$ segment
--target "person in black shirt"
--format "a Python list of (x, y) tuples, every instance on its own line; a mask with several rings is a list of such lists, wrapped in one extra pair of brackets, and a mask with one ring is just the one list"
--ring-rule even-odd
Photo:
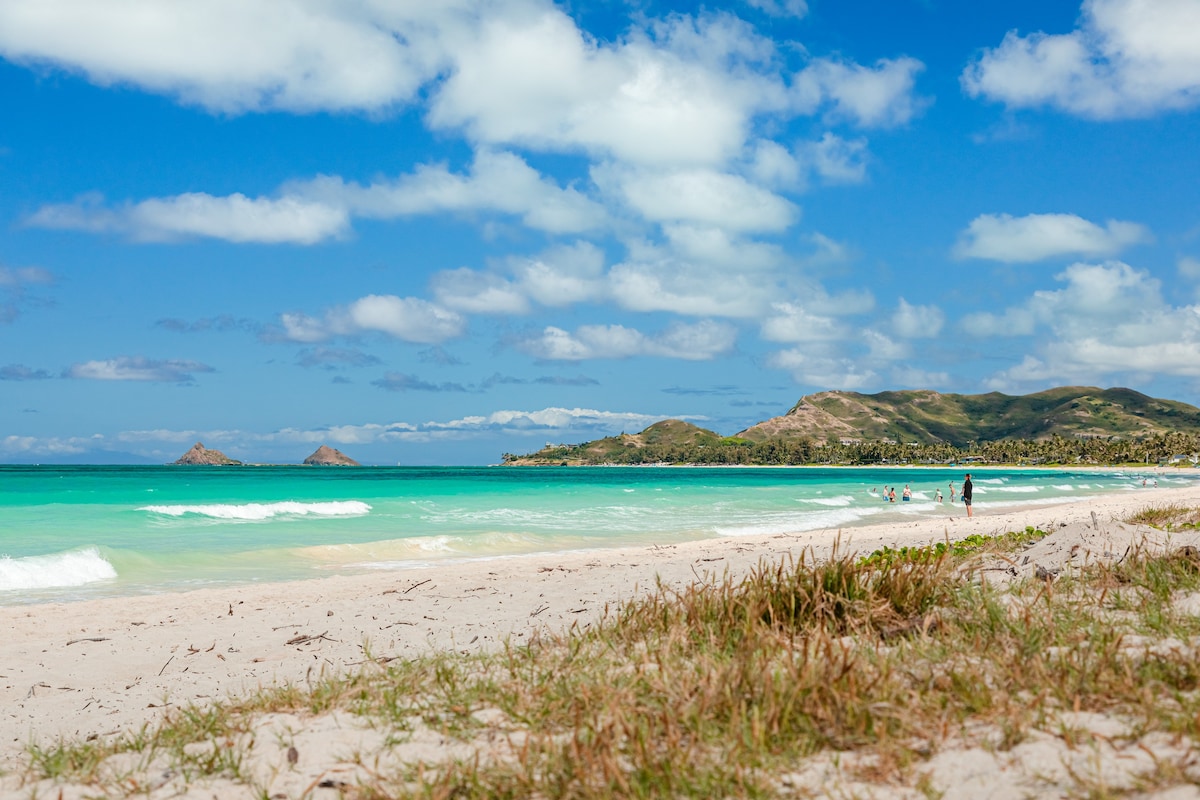
[(973, 488), (971, 476), (968, 472), (964, 480), (961, 491), (961, 496), (969, 517), (973, 516), (972, 509), (972, 498)]

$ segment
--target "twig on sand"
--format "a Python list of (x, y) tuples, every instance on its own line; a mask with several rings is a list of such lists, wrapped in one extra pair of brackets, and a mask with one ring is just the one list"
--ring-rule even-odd
[(298, 645), (321, 640), (330, 641), (334, 641), (327, 637), (327, 631), (315, 636), (309, 635), (301, 635), (294, 637), (286, 642), (286, 645)]
[(536, 617), (549, 608), (549, 604), (544, 604), (531, 613), (529, 617)]
[(172, 654), (167, 661), (159, 671), (158, 676), (161, 676), (174, 657)]
[(85, 637), (71, 640), (66, 643), (66, 647), (80, 642), (90, 641), (91, 642), (99, 642), (108, 641), (109, 637)]

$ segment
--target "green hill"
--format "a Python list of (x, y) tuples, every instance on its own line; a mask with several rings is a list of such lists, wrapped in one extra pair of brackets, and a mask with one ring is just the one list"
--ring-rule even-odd
[(927, 390), (881, 392), (873, 395), (850, 392), (825, 392), (804, 397), (786, 414), (758, 424), (736, 435), (751, 441), (803, 437), (820, 443), (844, 440), (915, 442), (922, 444), (947, 443), (960, 448), (972, 442), (988, 442), (1006, 439), (1039, 440), (1055, 437), (1118, 437), (1137, 438), (1175, 432), (1200, 433), (1200, 409), (1180, 402), (1156, 399), (1125, 388), (1062, 387), (1022, 396), (1011, 396), (996, 392), (979, 395), (944, 394)]
[[(1105, 457), (1097, 451), (1087, 452), (1082, 443), (1098, 441), (1127, 443), (1107, 456), (1123, 460), (1150, 460), (1200, 448), (1200, 409), (1181, 402), (1157, 399), (1126, 388), (1062, 387), (1017, 397), (996, 392), (978, 395), (944, 394), (929, 390), (893, 391), (872, 394), (832, 391), (805, 396), (788, 412), (727, 437), (680, 420), (668, 420), (654, 424), (638, 434), (623, 434), (577, 445), (550, 446), (528, 456), (505, 456), (505, 463), (516, 465), (644, 464), (651, 463), (805, 463), (813, 460), (863, 463), (900, 456), (932, 460), (949, 459), (986, 448), (985, 456), (1010, 460), (1066, 458), (1071, 454), (1059, 447), (1054, 456), (1002, 444), (1008, 442), (1076, 442), (1077, 461)], [(861, 452), (851, 454), (829, 452), (835, 448), (857, 447)], [(1132, 444), (1157, 439), (1155, 448), (1135, 448)], [(910, 450), (888, 451), (879, 448), (893, 446)]]

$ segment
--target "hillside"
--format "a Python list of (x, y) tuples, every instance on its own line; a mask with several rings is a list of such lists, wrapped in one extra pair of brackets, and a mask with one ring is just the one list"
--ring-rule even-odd
[(576, 445), (553, 445), (526, 456), (505, 456), (504, 462), (509, 465), (525, 466), (534, 465), (554, 465), (573, 466), (586, 464), (623, 463), (628, 461), (627, 455), (632, 451), (639, 453), (639, 463), (647, 452), (662, 451), (664, 460), (670, 461), (666, 451), (676, 448), (692, 448), (718, 443), (722, 440), (718, 434), (680, 420), (666, 420), (654, 424), (637, 434), (622, 434)]
[[(545, 465), (681, 463), (806, 463), (815, 459), (865, 463), (899, 457), (949, 461), (969, 450), (988, 450), (980, 455), (1008, 461), (1106, 457), (1099, 453), (1028, 453), (1003, 443), (1061, 441), (1082, 443), (1104, 441), (1125, 443), (1106, 456), (1118, 460), (1148, 460), (1167, 457), (1191, 446), (1178, 437), (1200, 438), (1200, 409), (1182, 402), (1157, 399), (1126, 388), (1062, 387), (1017, 397), (996, 392), (978, 395), (944, 394), (929, 390), (891, 391), (871, 395), (833, 390), (803, 397), (788, 413), (759, 423), (728, 438), (678, 419), (659, 422), (638, 434), (623, 434), (577, 445), (553, 445), (526, 456), (504, 456), (506, 465)], [(846, 445), (864, 451), (856, 454), (817, 453), (819, 449)], [(1131, 445), (1156, 437), (1162, 440), (1156, 447), (1172, 450), (1167, 454)], [(897, 446), (908, 450), (885, 452), (880, 446)]]
[(1062, 387), (1022, 396), (1010, 396), (996, 392), (979, 395), (944, 394), (927, 390), (881, 392), (873, 395), (834, 391), (805, 396), (787, 414), (760, 423), (735, 435), (753, 441), (806, 437), (817, 442), (835, 442), (841, 440), (916, 442), (920, 444), (946, 443), (959, 447), (972, 443), (1008, 439), (1039, 440), (1054, 437), (1143, 437), (1174, 432), (1200, 432), (1200, 409), (1180, 402), (1156, 399), (1126, 388)]

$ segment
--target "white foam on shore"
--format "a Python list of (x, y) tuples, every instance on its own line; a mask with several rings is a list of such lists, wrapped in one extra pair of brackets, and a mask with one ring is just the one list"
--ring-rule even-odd
[(327, 517), (348, 516), (360, 516), (370, 513), (372, 506), (362, 501), (341, 501), (306, 503), (290, 501), (271, 503), (179, 505), (157, 505), (141, 507), (137, 510), (173, 517), (190, 515), (229, 520), (262, 520), (280, 516), (305, 516), (310, 515)]
[(96, 547), (42, 556), (30, 556), (14, 559), (7, 556), (0, 557), (0, 591), (32, 590), (65, 587), (75, 587), (117, 578), (116, 569), (99, 552)]
[(816, 498), (802, 499), (801, 502), (809, 504), (836, 507), (845, 507), (851, 505), (855, 498), (849, 495), (842, 495), (828, 498)]

